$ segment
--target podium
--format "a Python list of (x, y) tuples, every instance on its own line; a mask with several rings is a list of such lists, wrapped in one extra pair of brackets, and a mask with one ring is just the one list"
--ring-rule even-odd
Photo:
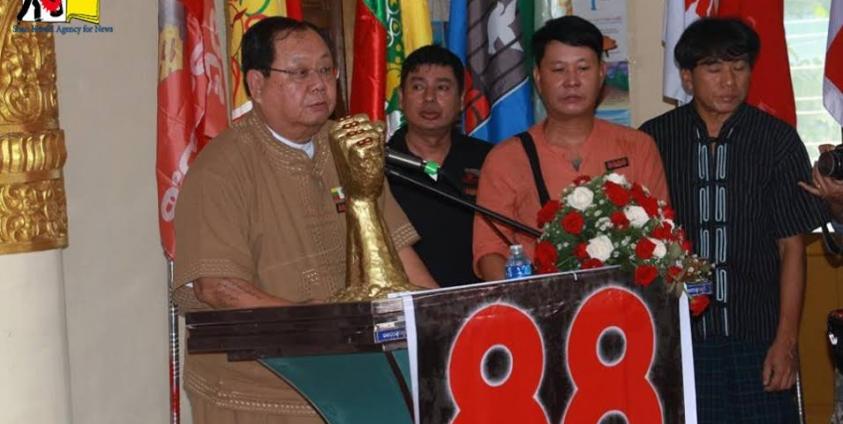
[(328, 423), (463, 423), (486, 422), (554, 423), (599, 422), (614, 415), (624, 417), (628, 423), (696, 423), (690, 336), (679, 328), (688, 326), (687, 301), (666, 292), (660, 283), (644, 288), (634, 285), (629, 277), (614, 268), (583, 272), (553, 274), (515, 280), (410, 293), (383, 300), (368, 302), (201, 312), (187, 314), (188, 350), (191, 354), (226, 352), (231, 361), (257, 360), (297, 389)]

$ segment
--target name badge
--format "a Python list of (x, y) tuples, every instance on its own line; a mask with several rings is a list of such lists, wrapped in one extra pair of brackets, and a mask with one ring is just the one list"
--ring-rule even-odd
[(629, 166), (629, 160), (626, 156), (621, 158), (613, 159), (605, 162), (605, 166), (607, 171), (611, 171)]
[(342, 186), (338, 186), (330, 189), (332, 197), (334, 202), (337, 213), (344, 213), (346, 210), (346, 197), (343, 190)]
[(463, 190), (463, 194), (473, 197), (477, 196), (477, 189), (479, 184), (480, 170), (473, 168), (465, 168), (462, 178)]

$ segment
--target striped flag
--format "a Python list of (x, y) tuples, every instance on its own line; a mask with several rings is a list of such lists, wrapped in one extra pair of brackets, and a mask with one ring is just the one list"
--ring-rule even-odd
[(832, 0), (828, 34), (827, 51), (826, 57), (825, 72), (823, 84), (823, 100), (825, 107), (841, 126), (843, 126), (843, 0)]
[(680, 104), (687, 104), (693, 97), (683, 89), (680, 76), (680, 70), (674, 59), (674, 49), (681, 35), (690, 24), (702, 17), (716, 15), (718, 0), (667, 0), (664, 18), (664, 28), (663, 37), (664, 49), (663, 72), (663, 93), (665, 97), (676, 100)]
[(157, 159), (156, 168), (159, 204), (159, 223), (162, 245), (168, 258), (173, 258), (175, 253), (173, 222), (176, 202), (181, 184), (190, 163), (199, 151), (215, 136), (227, 126), (223, 65), (213, 0), (159, 0), (159, 69), (157, 127)]
[(405, 57), (417, 48), (432, 43), (432, 33), (428, 2), (415, 0), (358, 0), (355, 19), (354, 56), (350, 102), (350, 110), (351, 114), (364, 113), (374, 120), (386, 120), (389, 135), (400, 126), (402, 120), (398, 100), (401, 68)]
[(469, 135), (495, 143), (510, 137), (529, 128), (533, 122), (532, 87), (530, 76), (530, 43), (534, 23), (533, 2), (522, 0), (496, 1), (485, 0), (451, 1), (447, 47), (463, 61), (466, 71), (466, 84), (464, 96), (464, 130)]
[(720, 0), (718, 16), (739, 18), (755, 29), (760, 38), (761, 48), (753, 70), (747, 102), (794, 126), (796, 125), (796, 111), (784, 27), (784, 0), (765, 0), (762, 8), (759, 0)]
[(235, 120), (253, 108), (251, 102), (246, 94), (240, 67), (240, 45), (243, 34), (256, 22), (266, 17), (275, 16), (287, 16), (301, 21), (302, 15), (301, 0), (226, 0), (226, 21), (228, 25), (228, 41), (229, 65), (231, 76), (232, 89), (231, 94), (231, 118)]

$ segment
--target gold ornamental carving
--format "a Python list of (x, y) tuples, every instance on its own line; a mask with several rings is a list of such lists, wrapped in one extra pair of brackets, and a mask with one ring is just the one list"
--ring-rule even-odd
[(16, 16), (21, 6), (19, 0), (0, 0), (0, 254), (35, 251), (67, 247), (67, 212), (62, 169), (67, 157), (63, 131), (59, 128), (57, 101), (55, 48), (53, 34), (46, 30), (50, 24), (19, 23)]
[(390, 236), (378, 200), (384, 188), (385, 135), (383, 122), (371, 123), (364, 113), (341, 119), (330, 132), (330, 143), (339, 178), (347, 197), (346, 204), (347, 235), (346, 288), (334, 296), (331, 300), (337, 302), (364, 301), (385, 297), (390, 293), (420, 289), (410, 283)]

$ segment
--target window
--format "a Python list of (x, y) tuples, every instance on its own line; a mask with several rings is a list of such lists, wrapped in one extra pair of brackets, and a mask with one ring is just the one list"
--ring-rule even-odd
[(797, 122), (797, 129), (805, 144), (812, 161), (816, 160), (819, 155), (818, 146), (822, 144), (841, 144), (841, 128), (824, 107), (822, 97), (822, 86), (829, 18), (830, 0), (786, 0), (785, 5), (785, 28), (792, 79), (796, 104)]

